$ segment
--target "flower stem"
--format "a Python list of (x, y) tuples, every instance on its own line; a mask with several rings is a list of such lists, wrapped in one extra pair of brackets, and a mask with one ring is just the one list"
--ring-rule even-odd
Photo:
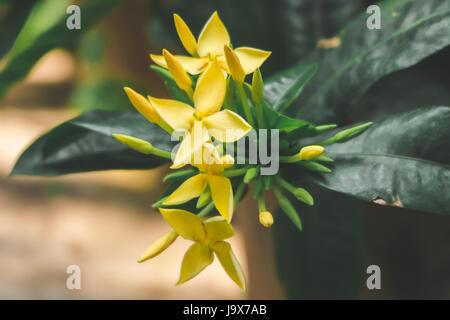
[(235, 194), (234, 201), (234, 208), (235, 208), (241, 199), (245, 190), (246, 186), (246, 184), (242, 182), (241, 182), (238, 187)]
[(263, 107), (262, 103), (256, 105), (256, 112), (257, 120), (259, 128), (266, 128), (266, 125), (263, 112)]
[(154, 147), (153, 148), (151, 154), (164, 158), (171, 159), (171, 153), (167, 151)]
[(226, 170), (222, 172), (222, 175), (226, 177), (234, 177), (238, 176), (243, 175), (247, 172), (248, 168), (249, 167), (243, 167), (245, 168), (236, 169)]
[(259, 212), (267, 211), (266, 210), (266, 208), (264, 196), (261, 193), (258, 197), (258, 204)]
[(285, 180), (281, 177), (277, 175), (275, 177), (276, 181), (277, 179), (278, 184), (284, 188), (288, 191), (292, 193), (295, 192), (296, 189), (297, 188)]
[(203, 208), (198, 214), (198, 217), (204, 217), (209, 214), (212, 210), (213, 208), (214, 210), (214, 203), (212, 200), (208, 205)]
[(294, 154), (296, 155), (288, 156), (280, 156), (279, 158), (280, 162), (287, 163), (294, 163), (299, 161), (302, 159), (299, 159), (298, 154)]
[(247, 120), (252, 127), (255, 127), (254, 120), (249, 106), (248, 103), (247, 95), (246, 94), (242, 83), (237, 83), (238, 88), (244, 111)]

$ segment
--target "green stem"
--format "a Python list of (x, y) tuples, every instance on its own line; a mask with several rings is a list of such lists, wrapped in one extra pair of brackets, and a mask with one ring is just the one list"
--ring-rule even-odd
[(294, 154), (296, 155), (286, 156), (280, 156), (279, 158), (280, 162), (287, 163), (294, 163), (300, 161), (301, 161), (298, 156), (298, 154)]
[(262, 194), (258, 196), (258, 204), (259, 212), (267, 211), (266, 207), (265, 202), (264, 196)]
[(249, 167), (243, 167), (245, 168), (236, 169), (226, 170), (221, 173), (222, 176), (229, 177), (234, 177), (238, 176), (243, 175), (247, 172), (248, 168)]
[(191, 86), (190, 88), (187, 88), (189, 89), (185, 91), (190, 100), (193, 101), (193, 96), (194, 92)]
[(242, 182), (241, 182), (238, 187), (235, 194), (234, 199), (234, 208), (235, 208), (241, 199), (245, 190), (246, 186), (246, 184)]
[(261, 128), (266, 128), (266, 125), (263, 112), (263, 108), (262, 103), (256, 105), (256, 111), (257, 121), (260, 129)]
[(248, 103), (247, 95), (246, 94), (242, 83), (237, 83), (238, 88), (244, 111), (247, 120), (252, 127), (255, 127), (254, 120), (249, 106)]
[(154, 147), (153, 146), (151, 154), (164, 158), (166, 158), (171, 160), (171, 153), (167, 151)]
[(215, 206), (214, 207), (214, 202), (212, 201), (198, 213), (198, 217), (202, 217), (201, 218), (206, 216), (207, 215), (213, 210)]
[(275, 178), (279, 185), (286, 189), (288, 191), (292, 193), (295, 192), (295, 191), (297, 188), (285, 180), (281, 177), (277, 175)]

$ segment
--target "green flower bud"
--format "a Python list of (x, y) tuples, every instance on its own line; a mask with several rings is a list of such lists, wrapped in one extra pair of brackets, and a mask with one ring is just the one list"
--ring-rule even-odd
[(308, 170), (326, 173), (330, 173), (331, 171), (331, 170), (323, 165), (313, 161), (301, 161), (297, 162), (297, 164), (302, 166), (308, 169)]
[(196, 206), (197, 210), (199, 208), (201, 208), (208, 204), (211, 200), (211, 192), (209, 188), (207, 188), (200, 196), (198, 199)]
[(130, 136), (126, 135), (118, 134), (112, 134), (112, 136), (120, 142), (129, 147), (135, 150), (144, 154), (152, 154), (154, 149), (152, 145), (148, 142), (144, 140)]
[(344, 130), (336, 134), (334, 137), (335, 142), (343, 142), (363, 132), (364, 131), (374, 123), (372, 122), (367, 122), (367, 123)]
[(248, 169), (245, 175), (243, 180), (245, 184), (247, 184), (251, 182), (254, 178), (258, 176), (259, 172), (259, 167), (252, 167)]
[(314, 202), (313, 198), (310, 193), (306, 190), (300, 187), (293, 190), (292, 194), (297, 198), (297, 200), (301, 201), (307, 204), (308, 205), (313, 206)]
[(252, 99), (256, 106), (257, 105), (261, 104), (264, 100), (263, 80), (262, 77), (261, 73), (259, 69), (256, 69), (253, 74), (252, 81)]
[(301, 231), (302, 229), (302, 224), (299, 216), (292, 204), (279, 190), (276, 186), (273, 190), (276, 197), (280, 206), (280, 207), (283, 211), (291, 220), (297, 228)]

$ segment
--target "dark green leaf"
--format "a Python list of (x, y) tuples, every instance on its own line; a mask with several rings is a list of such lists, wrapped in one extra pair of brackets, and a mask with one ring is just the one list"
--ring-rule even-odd
[(381, 10), (381, 30), (370, 30), (365, 26), (368, 15), (364, 12), (339, 33), (343, 43), (337, 48), (329, 49), (317, 49), (308, 60), (319, 62), (320, 68), (317, 74), (304, 91), (308, 98), (299, 114), (302, 118), (315, 122), (342, 122), (348, 115), (358, 98), (377, 80), (391, 72), (409, 67), (450, 44), (450, 1), (434, 0), (425, 1), (397, 0), (389, 0), (379, 3)]
[(11, 1), (11, 3), (4, 4), (0, 4), (0, 61), (4, 56), (11, 48), (24, 23), (36, 1), (34, 0), (30, 0), (26, 1)]
[[(59, 47), (63, 47), (73, 43), (87, 30), (109, 12), (109, 11), (122, 0), (98, 0), (96, 1), (85, 1), (80, 7), (82, 14), (82, 22), (81, 30), (69, 30), (66, 25), (67, 16), (64, 12), (57, 22), (48, 29), (43, 29), (41, 33), (32, 36), (30, 40), (22, 41), (13, 47), (12, 51), (7, 63), (0, 71), (0, 97), (4, 95), (11, 85), (25, 77), (37, 61), (46, 53), (52, 49)], [(22, 38), (27, 36), (27, 33), (23, 33), (24, 35)]]
[(360, 135), (346, 142), (332, 145), (327, 147), (327, 155), (335, 160), (331, 173), (318, 176), (310, 177), (313, 181), (329, 189), (354, 196), (367, 201), (437, 213), (450, 214), (450, 107), (427, 107), (389, 117), (383, 121), (377, 122)]
[(273, 105), (274, 110), (283, 112), (285, 110), (298, 98), (304, 87), (315, 74), (318, 69), (318, 64), (311, 64), (309, 65), (300, 65), (296, 67), (277, 74), (269, 78), (265, 83), (264, 87), (266, 100)]
[(148, 169), (156, 167), (169, 161), (152, 155), (144, 155), (127, 147), (113, 138), (110, 134), (115, 133), (130, 135), (148, 141), (158, 148), (170, 151), (175, 143), (170, 141), (170, 135), (154, 124), (150, 123), (137, 112), (122, 112), (92, 111), (64, 123), (48, 132), (35, 141), (19, 158), (11, 174), (16, 175), (53, 176), (65, 174), (89, 171), (116, 169)]
[(290, 133), (295, 132), (306, 130), (309, 128), (315, 127), (309, 123), (305, 121), (294, 118), (289, 117), (282, 114), (272, 109), (267, 103), (263, 103), (263, 108), (265, 116), (270, 128), (274, 129), (278, 129), (282, 132)]

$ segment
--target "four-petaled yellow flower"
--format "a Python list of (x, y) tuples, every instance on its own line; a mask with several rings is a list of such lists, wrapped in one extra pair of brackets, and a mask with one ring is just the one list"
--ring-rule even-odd
[(229, 110), (224, 110), (220, 111), (225, 97), (226, 89), (226, 82), (225, 77), (222, 72), (215, 59), (199, 78), (193, 96), (193, 100), (194, 108), (185, 103), (174, 100), (153, 98), (149, 96), (148, 99), (161, 118), (175, 130), (182, 130), (185, 132), (183, 140), (175, 156), (171, 168), (175, 169), (183, 166), (189, 162), (192, 154), (213, 137), (219, 141), (228, 143), (237, 141), (245, 135), (251, 130), (251, 126), (239, 115)]
[(234, 207), (233, 202), (233, 192), (231, 182), (228, 178), (221, 175), (225, 168), (230, 167), (230, 157), (220, 157), (216, 148), (210, 143), (206, 143), (203, 147), (199, 156), (200, 161), (192, 161), (193, 165), (197, 167), (200, 173), (188, 179), (179, 186), (163, 203), (165, 205), (178, 205), (186, 202), (201, 195), (209, 185), (212, 199), (218, 211), (227, 221), (231, 222)]
[[(177, 32), (182, 43), (185, 48), (193, 57), (177, 55), (176, 58), (188, 73), (195, 75), (203, 72), (216, 59), (221, 67), (228, 73), (230, 73), (224, 54), (224, 46), (229, 46), (231, 43), (229, 35), (227, 30), (216, 11), (214, 12), (203, 28), (198, 38), (198, 43), (189, 28), (179, 15), (174, 14), (174, 20)], [(253, 72), (263, 64), (266, 59), (270, 56), (271, 52), (248, 47), (240, 47), (233, 50), (239, 59), (246, 75)], [(166, 61), (162, 55), (155, 55), (151, 54), (151, 59), (157, 64), (167, 69)]]
[(230, 243), (223, 241), (235, 235), (232, 226), (223, 217), (219, 216), (212, 217), (202, 221), (200, 217), (188, 211), (177, 209), (162, 209), (161, 207), (160, 211), (162, 215), (167, 222), (174, 230), (152, 244), (145, 254), (141, 257), (140, 261), (144, 261), (157, 255), (167, 248), (176, 238), (176, 233), (186, 239), (195, 242), (186, 252), (183, 259), (179, 279), (177, 285), (183, 283), (193, 278), (214, 261), (214, 253), (228, 275), (241, 289), (245, 291), (246, 284), (242, 269), (231, 248)]

